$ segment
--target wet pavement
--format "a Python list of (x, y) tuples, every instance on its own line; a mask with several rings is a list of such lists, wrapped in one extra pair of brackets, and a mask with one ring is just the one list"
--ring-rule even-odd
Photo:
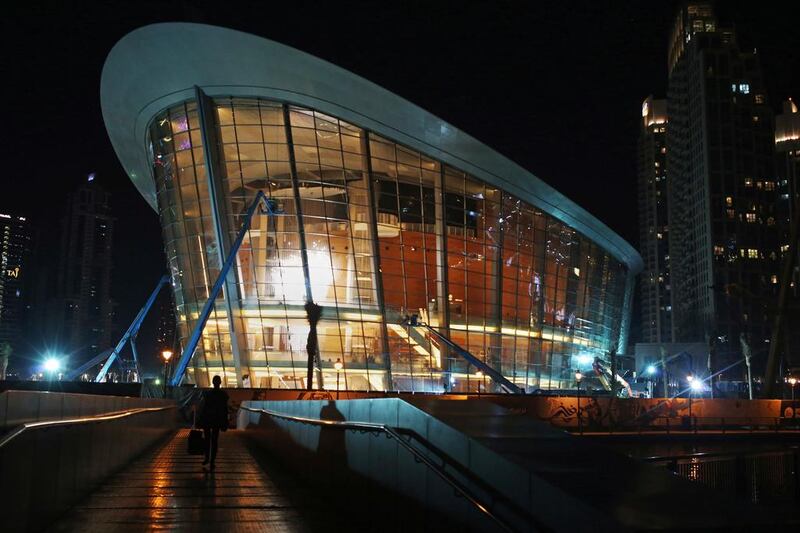
[[(254, 459), (242, 431), (229, 431), (219, 436), (220, 448), (214, 473), (204, 471), (201, 466), (202, 457), (186, 454), (188, 430), (183, 429), (165, 443), (141, 457), (109, 480), (52, 526), (48, 531), (73, 531), (90, 532), (113, 531), (171, 531), (292, 532), (318, 530), (320, 525), (309, 520), (326, 514), (324, 501), (315, 506), (314, 498), (302, 499), (306, 507), (302, 510), (292, 502), (298, 499), (288, 497), (286, 486), (292, 481), (284, 474), (277, 474), (282, 488)], [(289, 491), (295, 495), (304, 488), (295, 484)]]

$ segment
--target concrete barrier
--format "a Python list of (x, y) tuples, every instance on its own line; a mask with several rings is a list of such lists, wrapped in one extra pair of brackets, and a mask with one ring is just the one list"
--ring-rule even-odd
[[(447, 470), (516, 531), (535, 531), (549, 528), (563, 520), (565, 508), (575, 513), (574, 523), (588, 532), (591, 523), (601, 519), (590, 507), (539, 477), (533, 475), (482, 444), (431, 415), (423, 409), (424, 399), (406, 401), (394, 398), (339, 401), (254, 401), (241, 403), (246, 407), (267, 409), (275, 412), (314, 419), (367, 422), (411, 430), (452, 461)], [(350, 470), (369, 480), (430, 507), (470, 530), (497, 530), (497, 526), (464, 499), (456, 495), (451, 487), (394, 440), (364, 432), (328, 429), (243, 410), (239, 410), (238, 427), (257, 431), (265, 427), (278, 427), (289, 441), (313, 453), (322, 464), (338, 464), (341, 468), (329, 474), (340, 475), (343, 469)], [(467, 407), (466, 402), (444, 402), (448, 406), (456, 409)], [(274, 433), (272, 440), (264, 438), (265, 445), (275, 447), (279, 436)], [(442, 461), (430, 447), (427, 454), (440, 463)], [(529, 511), (536, 508), (535, 515)]]
[(165, 400), (134, 397), (115, 396), (15, 390), (8, 390), (0, 393), (0, 435), (22, 424), (47, 420), (88, 416), (143, 407), (153, 407), (172, 404)]
[[(104, 480), (176, 429), (176, 409), (172, 406), (146, 408), (106, 419), (88, 417), (81, 423), (56, 423), (35, 427), (29, 427), (6, 442), (0, 441), (0, 501), (2, 505), (2, 528), (3, 532), (36, 531), (44, 529), (57, 517), (94, 490)], [(86, 409), (98, 410), (103, 409), (118, 410), (119, 404), (98, 396), (97, 401), (84, 405)], [(45, 403), (48, 409), (56, 409), (57, 401), (48, 398)]]

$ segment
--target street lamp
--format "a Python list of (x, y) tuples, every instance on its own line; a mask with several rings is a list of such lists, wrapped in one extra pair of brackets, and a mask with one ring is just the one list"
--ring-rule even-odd
[(48, 357), (44, 362), (44, 368), (46, 372), (50, 375), (50, 380), (52, 380), (61, 367), (61, 361), (55, 357)]
[(174, 353), (170, 350), (164, 349), (166, 350), (162, 350), (161, 355), (164, 361), (164, 374), (163, 397), (166, 398), (167, 396), (167, 391), (168, 369), (168, 363)]
[(578, 392), (577, 397), (577, 414), (579, 430), (579, 433), (582, 434), (582, 417), (580, 401), (581, 395), (581, 383), (583, 375), (579, 369), (575, 373), (575, 380), (576, 378)]
[(339, 398), (339, 386), (340, 372), (341, 372), (343, 368), (343, 364), (339, 358), (338, 357), (335, 363), (334, 362), (334, 367), (337, 373), (336, 375), (337, 377), (336, 385), (337, 391), (337, 401)]
[(691, 421), (692, 413), (692, 404), (693, 392), (696, 387), (695, 382), (695, 378), (693, 374), (689, 373), (686, 378), (687, 382), (688, 382), (690, 391), (689, 392), (689, 416)]
[(799, 380), (793, 376), (791, 376), (787, 380), (791, 387), (791, 391), (792, 409), (793, 418), (796, 418), (795, 394), (795, 386)]
[(484, 373), (480, 370), (478, 370), (475, 374), (478, 379), (478, 393), (479, 397), (481, 393), (481, 383), (483, 379)]

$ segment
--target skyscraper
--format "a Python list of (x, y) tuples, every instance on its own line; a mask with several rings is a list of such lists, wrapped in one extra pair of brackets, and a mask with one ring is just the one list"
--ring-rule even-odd
[(666, 131), (667, 127), (666, 100), (654, 100), (651, 95), (643, 103), (638, 152), (638, 196), (640, 224), (640, 243), (639, 250), (644, 263), (644, 269), (640, 279), (642, 319), (641, 324), (643, 342), (652, 343), (671, 342), (672, 336), (671, 301), (669, 271), (669, 232), (667, 202), (666, 149)]
[(754, 357), (764, 353), (770, 326), (768, 311), (777, 290), (777, 276), (780, 270), (780, 237), (785, 230), (785, 220), (778, 216), (780, 199), (774, 167), (773, 114), (768, 104), (757, 53), (740, 51), (734, 30), (720, 27), (709, 2), (686, 5), (678, 14), (671, 37), (668, 56), (667, 151), (671, 279), (674, 342), (691, 342), (719, 339), (717, 370), (736, 360), (741, 352), (740, 335), (751, 345)]
[[(776, 174), (779, 180), (781, 215), (787, 222), (794, 222), (798, 215), (797, 211), (800, 206), (800, 114), (796, 103), (789, 99), (782, 104), (782, 113), (776, 116), (775, 125)], [(800, 313), (796, 307), (784, 310), (782, 333), (787, 336), (786, 340), (787, 354), (786, 358), (788, 367), (795, 372), (800, 368), (800, 332), (790, 324), (797, 324), (800, 317)], [(791, 274), (789, 298), (796, 300), (800, 292), (800, 255), (795, 255), (795, 262)], [(781, 252), (785, 254), (789, 247), (791, 231), (785, 231), (781, 241)]]
[(27, 260), (30, 249), (30, 228), (26, 217), (4, 213), (0, 212), (0, 358), (6, 343), (10, 346), (13, 354), (20, 355), (20, 332), (23, 325), (25, 310), (25, 283), (28, 272)]
[(776, 170), (779, 181), (781, 195), (787, 209), (787, 215), (790, 220), (800, 194), (798, 188), (800, 184), (800, 113), (796, 104), (791, 98), (782, 103), (782, 113), (775, 117), (775, 134)]
[(59, 266), (56, 282), (56, 298), (51, 304), (51, 323), (56, 329), (58, 348), (70, 355), (69, 366), (76, 366), (111, 346), (112, 338), (113, 304), (111, 296), (112, 247), (114, 222), (109, 203), (109, 194), (97, 181), (94, 174), (90, 174), (86, 182), (69, 195), (66, 212), (62, 220)]

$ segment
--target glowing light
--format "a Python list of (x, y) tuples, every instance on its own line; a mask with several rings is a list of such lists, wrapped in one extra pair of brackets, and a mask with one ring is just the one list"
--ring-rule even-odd
[(48, 357), (44, 362), (44, 369), (49, 372), (56, 372), (60, 370), (61, 366), (61, 361), (54, 357)]
[(703, 384), (701, 380), (694, 380), (690, 381), (690, 386), (693, 391), (699, 391), (703, 390)]
[(655, 374), (656, 370), (655, 366), (653, 365), (649, 365), (646, 369), (647, 374), (651, 375)]
[(576, 360), (579, 364), (584, 365), (588, 365), (592, 363), (594, 359), (593, 355), (587, 354), (579, 354), (576, 358)]

